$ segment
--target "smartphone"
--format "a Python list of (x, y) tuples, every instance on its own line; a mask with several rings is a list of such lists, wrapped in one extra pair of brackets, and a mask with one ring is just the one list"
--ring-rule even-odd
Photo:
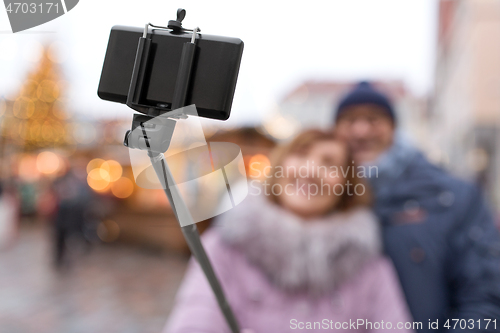
[[(199, 33), (196, 37), (197, 48), (192, 67), (191, 78), (186, 101), (186, 105), (195, 104), (199, 116), (214, 119), (225, 120), (229, 118), (243, 51), (243, 41), (237, 38), (209, 35)], [(143, 88), (143, 102), (148, 105), (171, 105), (180, 62), (183, 44), (191, 41), (192, 33), (184, 32), (176, 33), (170, 30), (150, 29), (148, 35), (151, 39), (151, 48), (146, 69)], [(137, 50), (138, 42), (143, 33), (143, 28), (122, 26), (114, 26), (111, 30), (98, 89), (98, 95), (101, 99), (125, 104), (126, 103)]]

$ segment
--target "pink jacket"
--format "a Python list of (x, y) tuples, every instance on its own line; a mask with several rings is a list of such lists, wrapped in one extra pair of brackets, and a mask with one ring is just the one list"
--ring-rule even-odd
[[(410, 323), (411, 319), (392, 265), (386, 258), (380, 257), (367, 264), (352, 280), (342, 285), (335, 293), (312, 300), (304, 295), (291, 295), (276, 288), (262, 272), (247, 261), (243, 255), (222, 241), (216, 230), (209, 230), (202, 237), (204, 245), (225, 291), (228, 300), (239, 322), (243, 332), (270, 333), (292, 332), (303, 329), (308, 332), (318, 332), (330, 329), (336, 332), (414, 332), (410, 329), (394, 329), (400, 323)], [(210, 287), (197, 262), (191, 259), (184, 281), (178, 293), (176, 304), (163, 333), (230, 333)], [(361, 324), (353, 327), (353, 322)], [(387, 328), (389, 322), (392, 328)]]

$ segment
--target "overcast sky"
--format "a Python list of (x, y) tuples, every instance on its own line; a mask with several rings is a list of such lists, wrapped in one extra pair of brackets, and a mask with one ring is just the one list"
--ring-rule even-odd
[(357, 0), (303, 1), (299, 2), (283, 1), (172, 1), (148, 0), (135, 1), (125, 0), (81, 0), (75, 8), (60, 18), (25, 32), (12, 34), (5, 9), (0, 8), (0, 96), (15, 94), (28, 71), (33, 68), (41, 44), (56, 43), (61, 53), (64, 79), (71, 83), (69, 98), (71, 111), (98, 117), (130, 117), (130, 111), (124, 105), (101, 101), (96, 93), (110, 29), (114, 25), (142, 26), (148, 22), (165, 26), (169, 20), (175, 18), (177, 8), (182, 7), (188, 11), (183, 25), (188, 28), (199, 26), (204, 33), (224, 35), (241, 38), (245, 46), (230, 122), (239, 124), (259, 121), (284, 94), (304, 80), (344, 80), (370, 78), (379, 79), (403, 79), (414, 94), (425, 95), (432, 87), (434, 66), (437, 4), (437, 0)]

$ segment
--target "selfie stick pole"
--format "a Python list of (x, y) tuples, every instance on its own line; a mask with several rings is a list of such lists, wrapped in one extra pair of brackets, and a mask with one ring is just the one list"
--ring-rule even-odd
[[(204, 273), (215, 295), (220, 308), (230, 328), (232, 333), (239, 333), (239, 326), (202, 244), (199, 233), (188, 208), (182, 198), (164, 156), (163, 152), (167, 150), (175, 127), (176, 119), (187, 118), (185, 114), (174, 111), (160, 116), (160, 111), (167, 107), (162, 105), (155, 107), (140, 105), (139, 100), (148, 59), (151, 40), (147, 38), (149, 26), (157, 27), (147, 23), (145, 27), (144, 35), (140, 38), (131, 82), (127, 99), (127, 105), (133, 109), (141, 111), (149, 115), (134, 115), (132, 131), (128, 131), (125, 137), (124, 145), (130, 148), (146, 150), (156, 173), (177, 219), (181, 226), (182, 231), (192, 255), (196, 258)], [(169, 110), (176, 110), (185, 106), (193, 62), (196, 49), (196, 36), (200, 29), (196, 28), (193, 32), (191, 42), (184, 43), (181, 58), (172, 104)], [(180, 23), (184, 17), (186, 11), (179, 9), (176, 22)], [(172, 21), (169, 21), (169, 28), (171, 28)], [(140, 127), (142, 131), (134, 130)], [(151, 124), (155, 130), (151, 130)]]

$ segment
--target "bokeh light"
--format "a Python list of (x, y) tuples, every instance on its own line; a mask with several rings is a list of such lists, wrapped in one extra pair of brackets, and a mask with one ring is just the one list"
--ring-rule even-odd
[(279, 140), (287, 139), (299, 132), (301, 128), (301, 124), (297, 120), (290, 116), (284, 116), (280, 114), (275, 114), (263, 120), (263, 125), (265, 129), (270, 135)]
[(37, 170), (41, 173), (47, 175), (54, 174), (59, 171), (62, 165), (61, 160), (58, 155), (49, 151), (45, 151), (38, 154), (36, 161)]
[(35, 110), (35, 104), (31, 99), (24, 97), (19, 97), (15, 102), (13, 108), (13, 112), (14, 116), (20, 119), (26, 119), (30, 118), (33, 114)]
[(134, 184), (129, 178), (125, 177), (121, 177), (111, 185), (111, 190), (113, 194), (114, 195), (118, 198), (123, 199), (128, 197), (133, 194), (134, 188)]
[(121, 165), (116, 161), (112, 160), (108, 160), (103, 163), (100, 167), (101, 168), (101, 172), (104, 171), (106, 172), (110, 182), (113, 182), (119, 179), (122, 175), (123, 170)]
[(87, 173), (90, 173), (93, 169), (100, 168), (101, 165), (105, 162), (103, 159), (97, 158), (96, 159), (92, 159), (87, 165), (87, 167), (86, 169)]
[(103, 192), (110, 189), (115, 196), (119, 198), (125, 198), (131, 195), (133, 191), (133, 183), (127, 178), (122, 176), (123, 172), (123, 168), (120, 163), (114, 160), (106, 160), (99, 158), (95, 158), (88, 163), (86, 168), (88, 175), (87, 180), (90, 187), (98, 192)]
[(106, 171), (101, 169), (102, 168), (98, 168), (91, 170), (88, 174), (87, 179), (88, 185), (94, 190), (100, 192), (106, 191), (108, 188), (110, 183), (109, 179), (109, 175)]
[(264, 170), (270, 166), (270, 162), (268, 157), (262, 154), (256, 154), (250, 158), (249, 165), (249, 176), (252, 178), (260, 178), (264, 177)]
[(45, 102), (49, 102), (49, 103), (53, 102), (59, 97), (60, 91), (59, 87), (58, 86), (55, 81), (49, 80), (43, 80), (38, 86), (37, 93), (37, 97), (41, 100)]

